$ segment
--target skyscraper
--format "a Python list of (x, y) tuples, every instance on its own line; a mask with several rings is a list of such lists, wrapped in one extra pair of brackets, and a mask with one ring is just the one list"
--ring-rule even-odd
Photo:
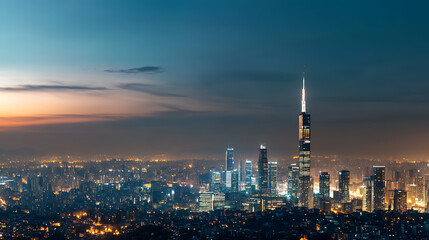
[(363, 191), (363, 211), (371, 212), (372, 210), (372, 183), (373, 177), (364, 177), (363, 182), (363, 187), (362, 185)]
[(330, 175), (327, 173), (329, 172), (321, 172), (319, 178), (319, 188), (320, 198), (326, 200), (330, 198)]
[(290, 164), (292, 165), (288, 167), (288, 194), (293, 204), (296, 205), (298, 200), (299, 180), (299, 167), (294, 164)]
[(346, 170), (343, 170), (339, 172), (339, 183), (340, 201), (343, 202), (349, 202), (350, 200), (349, 193), (350, 175), (350, 171)]
[(407, 192), (402, 190), (394, 190), (394, 210), (396, 211), (405, 212), (407, 209)]
[(222, 179), (221, 172), (215, 171), (210, 171), (210, 191), (213, 192), (220, 192), (222, 188), (221, 186), (222, 182)]
[(302, 101), (302, 111), (299, 116), (299, 192), (298, 196), (299, 202), (299, 206), (309, 208), (310, 198), (310, 194), (314, 194), (312, 192), (310, 193), (310, 148), (310, 130), (311, 126), (310, 119), (310, 114), (306, 114), (305, 89), (305, 79), (303, 76)]
[(259, 190), (262, 196), (263, 195), (269, 195), (268, 180), (268, 167), (267, 148), (263, 145), (261, 145), (260, 148), (259, 152), (258, 169)]
[(252, 161), (248, 160), (246, 160), (245, 163), (245, 186), (246, 194), (251, 194), (252, 183), (251, 178), (252, 180)]
[(225, 169), (226, 171), (230, 171), (234, 170), (234, 148), (230, 148), (228, 147), (226, 151), (226, 160)]
[(373, 186), (372, 193), (372, 210), (385, 210), (385, 167), (383, 166), (374, 166), (373, 169), (374, 174), (374, 178), (372, 188)]
[(268, 182), (271, 196), (274, 197), (277, 195), (277, 162), (269, 162), (268, 165)]
[[(425, 199), (425, 183), (422, 175), (418, 175), (417, 175), (415, 180), (416, 190), (416, 201), (421, 204), (425, 204), (426, 203)], [(420, 174), (420, 170), (419, 173)]]

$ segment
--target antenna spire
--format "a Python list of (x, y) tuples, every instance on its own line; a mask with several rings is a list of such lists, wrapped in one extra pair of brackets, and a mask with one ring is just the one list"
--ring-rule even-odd
[(303, 80), (302, 93), (302, 112), (304, 113), (306, 112), (306, 108), (305, 93), (305, 72), (303, 72), (303, 77), (302, 82)]

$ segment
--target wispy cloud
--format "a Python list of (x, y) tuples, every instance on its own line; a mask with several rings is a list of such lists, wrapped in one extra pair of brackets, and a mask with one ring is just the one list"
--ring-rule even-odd
[(156, 66), (145, 66), (143, 67), (134, 68), (124, 69), (111, 69), (105, 70), (105, 72), (112, 73), (125, 73), (129, 74), (134, 73), (156, 73), (161, 72), (162, 69), (160, 67)]
[(124, 84), (121, 84), (116, 87), (123, 89), (146, 93), (149, 94), (162, 97), (187, 97), (185, 96), (180, 94), (174, 93), (165, 89), (161, 86), (139, 83), (128, 83)]
[(123, 115), (101, 114), (46, 114), (45, 115), (23, 116), (18, 116), (0, 117), (0, 131), (10, 130), (14, 130), (21, 127), (37, 125), (50, 125), (55, 124), (74, 123), (91, 122), (95, 122), (114, 121), (130, 117), (131, 116)]
[(75, 90), (79, 91), (98, 90), (108, 90), (107, 88), (103, 87), (93, 87), (74, 85), (19, 85), (21, 86), (13, 87), (6, 87), (0, 88), (0, 91), (41, 91), (54, 90), (71, 91)]

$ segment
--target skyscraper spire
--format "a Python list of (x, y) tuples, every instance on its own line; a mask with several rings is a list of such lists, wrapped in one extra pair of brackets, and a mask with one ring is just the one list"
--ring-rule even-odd
[(302, 95), (302, 112), (305, 113), (306, 111), (305, 93), (305, 72), (303, 72), (303, 80)]

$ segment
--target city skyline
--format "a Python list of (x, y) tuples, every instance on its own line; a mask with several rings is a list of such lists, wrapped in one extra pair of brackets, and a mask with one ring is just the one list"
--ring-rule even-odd
[(362, 1), (266, 1), (134, 0), (0, 1), (0, 179), (0, 239), (58, 240), (67, 239), (103, 240), (167, 239), (171, 240), (238, 239), (304, 240), (429, 239), (429, 93), (429, 57), (428, 2)]
[(65, 4), (48, 1), (23, 3), (6, 1), (0, 4), (0, 20), (2, 55), (0, 59), (0, 148), (4, 153), (16, 149), (32, 149), (47, 154), (111, 154), (134, 155), (172, 159), (223, 159), (223, 146), (235, 146), (237, 159), (256, 159), (255, 147), (264, 142), (269, 148), (272, 159), (285, 159), (296, 155), (296, 114), (299, 110), (299, 79), (302, 71), (306, 71), (306, 79), (310, 84), (306, 90), (311, 102), (309, 109), (317, 119), (312, 150), (315, 155), (337, 155), (346, 158), (377, 158), (399, 160), (403, 158), (425, 161), (429, 153), (425, 146), (428, 141), (429, 102), (426, 93), (429, 89), (427, 78), (428, 34), (425, 30), (428, 20), (424, 11), (426, 3), (322, 3), (312, 0), (309, 8), (308, 3), (274, 1), (269, 3), (217, 2), (152, 3), (131, 1), (127, 4), (110, 1), (72, 2)]

